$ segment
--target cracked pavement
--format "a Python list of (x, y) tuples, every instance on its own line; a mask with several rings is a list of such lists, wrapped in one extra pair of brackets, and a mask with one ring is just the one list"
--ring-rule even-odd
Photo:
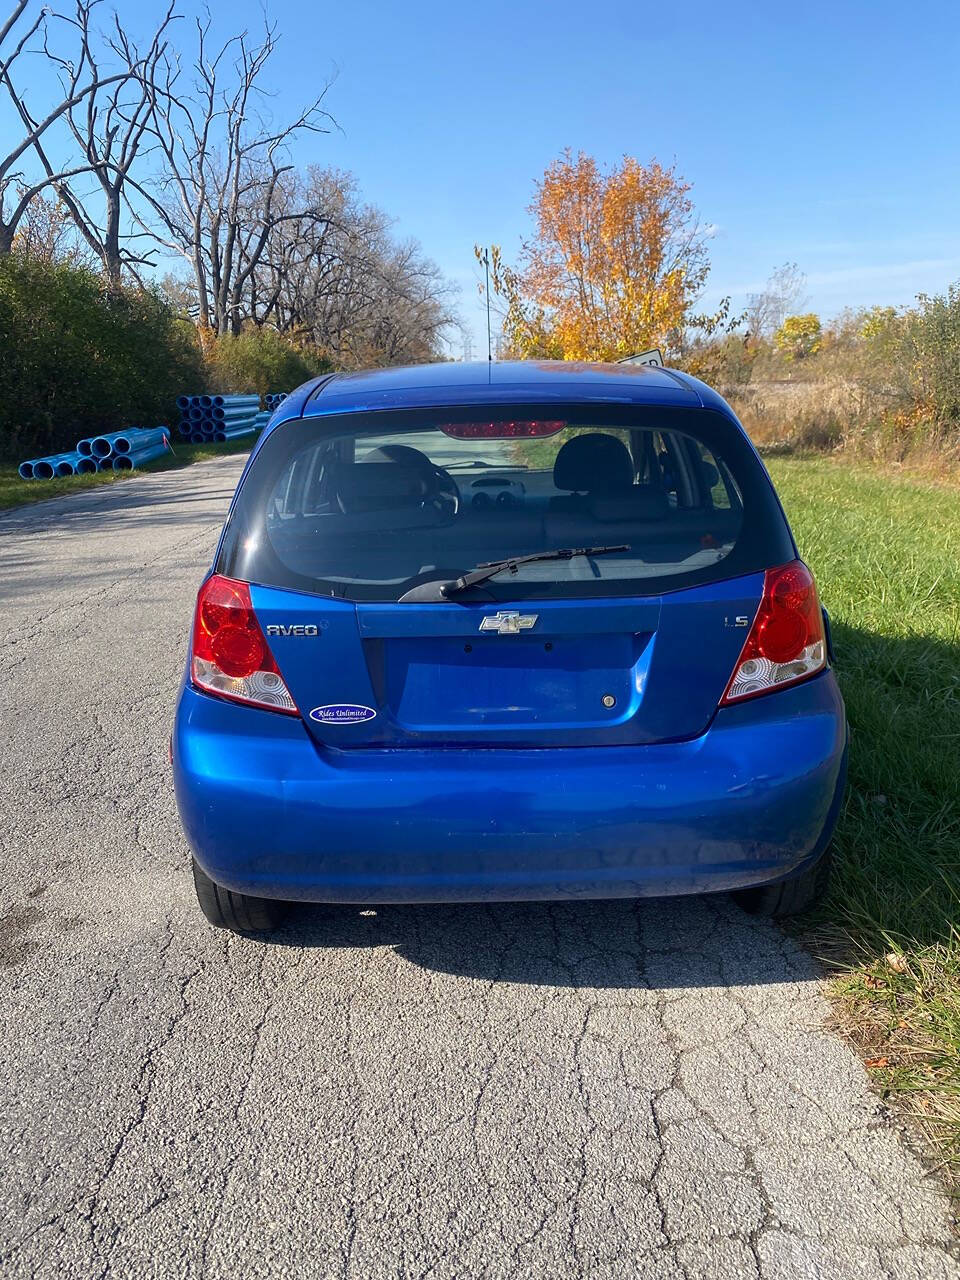
[(745, 917), (724, 898), (542, 905), (300, 909), (270, 943), (211, 931), (196, 908), (167, 765), (167, 740), (196, 587), (210, 555), (243, 459), (229, 458), (33, 506), (0, 517), (0, 834), (4, 873), (0, 891), (0, 1267), (5, 1277), (604, 1277), (917, 1278), (960, 1277), (948, 1201), (872, 1092), (855, 1054), (822, 1027), (828, 1011), (812, 960), (771, 925)]

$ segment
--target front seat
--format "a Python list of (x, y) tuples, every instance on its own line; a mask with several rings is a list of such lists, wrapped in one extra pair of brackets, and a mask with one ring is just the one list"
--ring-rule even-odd
[(460, 505), (460, 492), (455, 480), (446, 469), (434, 464), (425, 453), (410, 446), (394, 444), (388, 444), (379, 447), (366, 455), (363, 463), (380, 462), (391, 462), (418, 469), (431, 477), (444, 505), (451, 508), (450, 514), (456, 515)]
[(553, 472), (554, 488), (567, 492), (562, 496), (551, 498), (549, 506), (550, 511), (578, 510), (592, 497), (606, 497), (627, 494), (634, 483), (634, 467), (629, 451), (624, 443), (615, 437), (604, 433), (594, 432), (577, 436), (565, 443), (556, 456)]

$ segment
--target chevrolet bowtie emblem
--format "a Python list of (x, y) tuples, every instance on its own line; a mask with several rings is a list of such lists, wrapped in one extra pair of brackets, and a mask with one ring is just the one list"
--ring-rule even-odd
[(503, 635), (517, 634), (522, 631), (534, 628), (539, 616), (535, 614), (526, 615), (513, 611), (498, 611), (497, 614), (484, 617), (480, 623), (479, 628), (481, 632), (491, 631)]

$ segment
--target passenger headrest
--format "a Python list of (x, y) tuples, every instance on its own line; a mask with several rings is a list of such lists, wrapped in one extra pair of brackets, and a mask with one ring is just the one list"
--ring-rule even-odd
[(633, 484), (634, 469), (630, 454), (623, 442), (613, 436), (602, 433), (589, 433), (577, 436), (565, 443), (558, 452), (554, 466), (553, 479), (556, 489), (574, 492), (609, 493), (628, 488)]

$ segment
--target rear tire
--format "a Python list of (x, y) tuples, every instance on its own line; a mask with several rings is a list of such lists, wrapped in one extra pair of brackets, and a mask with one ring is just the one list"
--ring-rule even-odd
[(797, 876), (774, 884), (736, 891), (732, 895), (735, 902), (746, 912), (750, 914), (779, 918), (797, 915), (813, 907), (825, 893), (829, 880), (832, 856), (829, 848), (813, 866)]
[(280, 901), (256, 897), (231, 891), (215, 883), (193, 859), (193, 874), (198, 902), (202, 912), (211, 925), (241, 933), (257, 933), (269, 931), (277, 927), (287, 912), (287, 904)]

